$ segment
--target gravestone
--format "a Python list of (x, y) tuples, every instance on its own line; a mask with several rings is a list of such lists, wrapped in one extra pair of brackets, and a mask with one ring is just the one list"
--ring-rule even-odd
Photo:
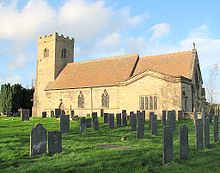
[(164, 127), (163, 132), (163, 164), (167, 163), (173, 160), (173, 128), (171, 127)]
[(99, 123), (98, 118), (95, 118), (93, 122), (93, 126), (94, 130), (98, 130), (99, 128)]
[(203, 124), (202, 119), (196, 119), (195, 121), (195, 125), (196, 139), (196, 145), (197, 149), (202, 149), (204, 147), (203, 140)]
[(197, 118), (198, 120), (198, 115), (196, 111), (195, 112), (195, 108), (193, 113), (194, 125)]
[(84, 118), (83, 116), (80, 120), (80, 132), (85, 132), (87, 127), (87, 124), (85, 116)]
[(46, 111), (45, 111), (43, 112), (42, 113), (42, 118), (46, 118)]
[(71, 114), (70, 112), (71, 116), (71, 119), (73, 119), (75, 114), (74, 110), (71, 110)]
[(50, 117), (54, 117), (54, 111), (52, 109), (50, 112)]
[(157, 115), (153, 115), (151, 118), (152, 118), (151, 121), (151, 134), (155, 136), (157, 135)]
[(149, 128), (151, 131), (151, 125), (152, 117), (154, 116), (154, 112), (150, 112), (149, 115)]
[(204, 109), (202, 109), (201, 116), (203, 123), (204, 125), (206, 117)]
[(48, 154), (53, 154), (62, 152), (62, 136), (61, 131), (48, 131)]
[(183, 111), (182, 110), (178, 110), (178, 121), (183, 120)]
[(137, 127), (137, 138), (139, 139), (143, 139), (144, 137), (144, 116), (143, 112), (139, 112), (137, 115), (137, 122), (138, 120)]
[(122, 126), (127, 126), (127, 115), (126, 110), (122, 110)]
[(42, 124), (38, 123), (38, 125), (37, 123), (33, 129), (32, 128), (30, 139), (30, 156), (33, 156), (46, 153), (46, 149), (47, 139), (46, 129), (44, 128), (43, 128)]
[(131, 130), (133, 131), (137, 130), (137, 114), (133, 113), (135, 112), (130, 112), (130, 120)]
[(208, 118), (205, 119), (204, 128), (204, 141), (205, 147), (209, 146), (210, 144), (210, 123)]
[(97, 119), (97, 112), (92, 112), (92, 121), (94, 122), (95, 119)]
[(101, 109), (100, 112), (100, 116), (103, 117), (104, 115), (104, 109)]
[(20, 116), (22, 121), (26, 121), (29, 120), (30, 112), (30, 110), (28, 109), (19, 109)]
[(185, 124), (180, 128), (180, 140), (179, 138), (180, 142), (180, 158), (183, 159), (187, 159), (188, 157), (189, 150), (188, 137), (188, 129)]
[(162, 110), (162, 118), (161, 119), (163, 127), (164, 126), (166, 125), (166, 115), (167, 111), (166, 110)]
[(170, 111), (168, 111), (167, 119), (167, 123), (171, 128), (175, 129), (176, 127), (176, 111), (174, 110)]
[(117, 127), (121, 127), (122, 122), (121, 119), (121, 113), (117, 113), (116, 116), (116, 123)]
[(86, 118), (86, 127), (88, 128), (92, 127), (92, 118)]
[(61, 114), (61, 109), (56, 109), (54, 110), (55, 116), (55, 118), (60, 118)]
[(114, 114), (110, 113), (109, 112), (108, 117), (109, 128), (114, 128)]
[(214, 116), (214, 142), (218, 142), (219, 140), (219, 136), (218, 123), (218, 116)]
[(104, 113), (104, 124), (107, 124), (108, 122), (108, 113)]
[(146, 117), (145, 114), (146, 114), (145, 110), (142, 111), (144, 115), (144, 121)]
[(60, 120), (60, 130), (62, 134), (67, 133), (69, 133), (70, 129), (70, 124), (69, 115), (62, 115), (61, 113)]

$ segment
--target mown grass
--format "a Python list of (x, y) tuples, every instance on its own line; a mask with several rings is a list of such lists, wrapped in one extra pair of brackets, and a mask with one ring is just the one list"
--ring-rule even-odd
[[(0, 172), (53, 172), (90, 172), (88, 173), (95, 172), (109, 172), (113, 173), (118, 172), (146, 172), (157, 173), (155, 172), (180, 173), (211, 172), (215, 173), (220, 171), (219, 167), (220, 163), (220, 145), (213, 142), (213, 124), (211, 124), (211, 147), (198, 151), (195, 147), (195, 135), (193, 122), (189, 120), (182, 121), (177, 123), (177, 129), (174, 133), (174, 161), (165, 165), (162, 165), (162, 133), (161, 121), (158, 121), (158, 136), (151, 136), (148, 127), (148, 122), (145, 123), (145, 139), (141, 140), (136, 139), (136, 132), (130, 131), (130, 126), (118, 128), (109, 129), (108, 126), (103, 124), (103, 119), (99, 118), (100, 126), (100, 130), (95, 131), (90, 127), (83, 135), (79, 131), (79, 121), (71, 121), (71, 131), (69, 134), (63, 135), (63, 152), (52, 156), (44, 155), (33, 157), (29, 157), (29, 137), (31, 130), (36, 123), (42, 123), (47, 130), (47, 131), (59, 129), (59, 120), (51, 118), (41, 119), (43, 118), (30, 118), (30, 121), (21, 121), (20, 118), (12, 118), (0, 117)], [(179, 128), (184, 122), (189, 129), (189, 140), (190, 148), (189, 159), (184, 161), (179, 159)], [(119, 146), (116, 148), (111, 148), (99, 147), (104, 144), (113, 144)], [(126, 141), (121, 141), (122, 135), (127, 137)]]

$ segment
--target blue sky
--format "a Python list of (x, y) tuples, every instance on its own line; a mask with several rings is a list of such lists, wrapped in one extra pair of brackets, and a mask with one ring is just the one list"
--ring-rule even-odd
[[(20, 83), (25, 86), (31, 86), (31, 81), (35, 78), (37, 42), (37, 36), (55, 32), (56, 31), (70, 37), (74, 37), (76, 41), (75, 50), (75, 61), (83, 61), (108, 56), (132, 53), (138, 53), (141, 55), (152, 55), (179, 51), (192, 50), (192, 42), (196, 42), (196, 46), (199, 55), (203, 78), (204, 82), (204, 86), (209, 87), (209, 73), (211, 68), (216, 64), (220, 67), (220, 53), (219, 49), (220, 41), (220, 22), (219, 18), (220, 14), (220, 1), (216, 0), (209, 1), (207, 0), (182, 1), (170, 0), (141, 0), (137, 1), (131, 0), (107, 0), (105, 1), (83, 0), (0, 0), (0, 84), (8, 82), (13, 83)], [(219, 82), (215, 84), (219, 91), (216, 92), (216, 96), (220, 96), (220, 85)], [(220, 75), (217, 80), (220, 81)], [(215, 98), (220, 101), (217, 97)]]

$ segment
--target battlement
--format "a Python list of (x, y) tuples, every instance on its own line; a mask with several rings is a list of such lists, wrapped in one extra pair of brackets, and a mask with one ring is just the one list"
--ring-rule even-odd
[(70, 38), (69, 36), (65, 37), (63, 34), (59, 34), (56, 32), (54, 33), (42, 36), (39, 36), (38, 40), (39, 38), (39, 40), (48, 38), (53, 37), (64, 39), (67, 39), (71, 41), (74, 41), (74, 38)]

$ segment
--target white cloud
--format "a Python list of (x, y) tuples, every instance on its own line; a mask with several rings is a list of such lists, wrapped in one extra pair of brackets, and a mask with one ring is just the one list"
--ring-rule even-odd
[(21, 81), (21, 77), (18, 75), (11, 75), (13, 74), (3, 75), (1, 73), (0, 80), (0, 85), (3, 84), (7, 83), (14, 84), (22, 82)]
[(165, 36), (169, 34), (171, 30), (170, 25), (167, 23), (161, 23), (157, 24), (150, 28), (151, 31), (153, 32), (152, 37), (151, 39), (153, 40), (158, 39)]

